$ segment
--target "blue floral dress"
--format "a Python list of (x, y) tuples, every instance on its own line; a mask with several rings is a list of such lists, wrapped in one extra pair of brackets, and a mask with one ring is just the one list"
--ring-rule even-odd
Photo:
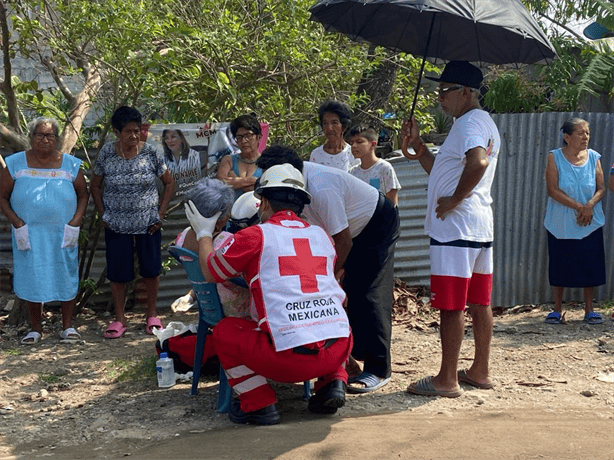
[(14, 228), (12, 242), (14, 265), (14, 292), (20, 299), (33, 302), (68, 301), (74, 299), (78, 290), (78, 247), (62, 248), (65, 227), (75, 214), (77, 205), (77, 197), (73, 183), (79, 171), (81, 160), (67, 154), (63, 154), (61, 167), (57, 169), (38, 169), (28, 167), (25, 152), (19, 152), (6, 158), (7, 168), (15, 184), (10, 198), (11, 209), (27, 224), (27, 231), (31, 248), (23, 251), (17, 248)]

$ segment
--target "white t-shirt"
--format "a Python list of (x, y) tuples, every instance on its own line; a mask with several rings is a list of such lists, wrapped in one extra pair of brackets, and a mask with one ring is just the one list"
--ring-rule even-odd
[[(500, 146), (500, 139), (497, 127), (486, 111), (478, 109), (473, 109), (456, 119), (448, 136), (436, 156), (428, 181), (427, 212), (425, 223), (425, 233), (439, 242), (447, 242), (459, 239), (478, 242), (493, 242), (493, 216), (491, 207), (492, 199), (490, 192), (495, 173)], [(466, 152), (479, 146), (486, 150), (489, 164), (482, 178), (470, 195), (442, 220), (436, 217), (435, 211), (438, 198), (452, 196), (457, 186), (466, 163)]]
[(305, 162), (303, 168), (303, 175), (305, 179), (307, 191), (312, 195), (311, 204), (304, 207), (303, 216), (308, 222), (320, 226), (331, 236), (336, 235), (348, 227), (353, 238), (360, 234), (375, 212), (379, 198), (379, 192), (364, 182), (343, 171), (314, 163)]
[(355, 158), (352, 154), (350, 145), (346, 143), (344, 149), (340, 152), (338, 154), (332, 155), (324, 151), (323, 145), (316, 148), (311, 153), (309, 161), (312, 162), (342, 170), (347, 172), (354, 166), (360, 164), (360, 160)]
[(353, 166), (349, 173), (358, 178), (379, 190), (386, 195), (390, 190), (395, 189), (399, 190), (402, 188), (393, 167), (389, 162), (380, 159), (373, 165), (369, 169), (363, 169), (362, 165)]

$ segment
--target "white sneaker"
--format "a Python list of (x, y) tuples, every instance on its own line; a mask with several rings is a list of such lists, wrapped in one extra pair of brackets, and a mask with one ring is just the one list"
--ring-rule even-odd
[(173, 302), (170, 309), (174, 312), (184, 312), (188, 311), (191, 307), (195, 305), (195, 300), (189, 293), (181, 297), (180, 297)]

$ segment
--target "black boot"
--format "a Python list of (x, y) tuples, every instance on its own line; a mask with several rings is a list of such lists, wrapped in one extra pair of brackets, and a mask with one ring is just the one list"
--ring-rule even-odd
[(321, 388), (309, 399), (308, 408), (312, 413), (327, 414), (332, 414), (336, 413), (337, 409), (345, 405), (345, 396), (346, 384), (341, 380), (333, 380)]
[(229, 410), (229, 418), (233, 423), (244, 424), (250, 423), (260, 425), (271, 425), (279, 423), (280, 419), (280, 415), (276, 408), (275, 403), (258, 410), (246, 413), (241, 410), (240, 404), (240, 400), (236, 398), (232, 398)]

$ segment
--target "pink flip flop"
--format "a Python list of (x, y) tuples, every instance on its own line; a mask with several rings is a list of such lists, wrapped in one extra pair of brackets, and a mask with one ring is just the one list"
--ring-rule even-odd
[(152, 316), (147, 318), (145, 332), (149, 335), (153, 335), (153, 328), (157, 328), (162, 329), (163, 327), (161, 321), (156, 317)]
[(104, 337), (108, 339), (114, 339), (122, 337), (127, 328), (119, 321), (111, 322), (104, 333)]

